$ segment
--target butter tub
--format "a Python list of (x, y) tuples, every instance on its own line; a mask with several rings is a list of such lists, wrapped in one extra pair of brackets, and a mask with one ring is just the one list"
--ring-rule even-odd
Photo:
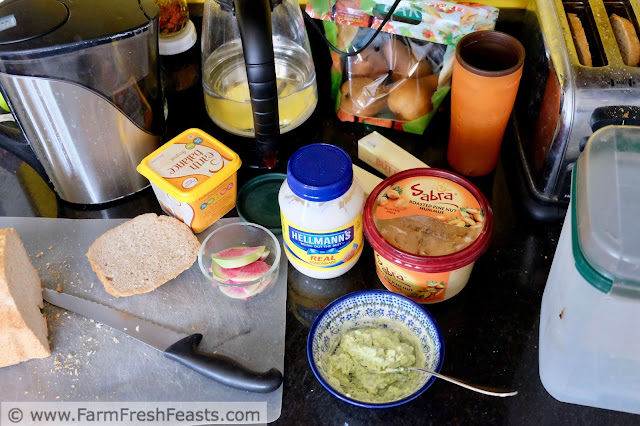
[(192, 128), (183, 132), (143, 159), (137, 168), (138, 172), (148, 179), (163, 210), (168, 214), (188, 224), (195, 234), (204, 230), (235, 207), (237, 192), (237, 171), (241, 165), (241, 160), (235, 152), (211, 136), (199, 129)]

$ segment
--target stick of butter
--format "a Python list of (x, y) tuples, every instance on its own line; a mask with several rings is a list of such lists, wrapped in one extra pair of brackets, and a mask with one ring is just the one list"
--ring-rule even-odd
[(415, 168), (426, 168), (430, 167), (388, 139), (374, 131), (358, 141), (358, 158), (377, 170), (387, 177), (404, 170)]
[(382, 179), (363, 169), (353, 164), (353, 172), (355, 177), (358, 181), (361, 186), (367, 197), (379, 183), (382, 182)]

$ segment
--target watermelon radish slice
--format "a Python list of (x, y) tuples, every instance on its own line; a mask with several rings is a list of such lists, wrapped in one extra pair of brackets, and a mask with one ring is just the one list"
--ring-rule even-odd
[(258, 260), (261, 261), (265, 261), (268, 257), (270, 253), (271, 252), (267, 249), (266, 248)]
[(224, 281), (241, 284), (253, 281), (261, 277), (270, 270), (271, 266), (265, 263), (264, 261), (257, 260), (249, 264), (238, 268), (224, 268), (222, 267), (214, 261), (212, 265), (213, 274), (218, 278)]
[(214, 254), (213, 253), (212, 258), (215, 267), (216, 263), (219, 267), (227, 269), (234, 268), (240, 268), (248, 265), (260, 259), (265, 251), (265, 246), (251, 247), (239, 246), (241, 247), (233, 247)]
[(222, 293), (229, 297), (238, 299), (247, 300), (251, 298), (265, 290), (269, 287), (273, 280), (270, 278), (256, 284), (248, 286), (243, 287), (225, 286), (219, 286)]

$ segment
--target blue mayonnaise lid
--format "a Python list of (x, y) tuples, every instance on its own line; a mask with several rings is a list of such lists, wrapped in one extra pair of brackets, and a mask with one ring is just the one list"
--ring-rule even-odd
[(328, 201), (339, 197), (348, 191), (353, 181), (353, 172), (351, 159), (345, 150), (329, 144), (319, 143), (306, 146), (296, 151), (290, 159), (287, 166), (287, 183), (294, 194), (303, 199), (318, 202)]

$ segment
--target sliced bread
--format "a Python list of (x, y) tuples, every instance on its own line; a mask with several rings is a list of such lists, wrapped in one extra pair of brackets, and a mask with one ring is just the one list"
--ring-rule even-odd
[(108, 293), (116, 297), (129, 296), (149, 292), (176, 277), (191, 266), (197, 258), (200, 243), (187, 225), (172, 217), (150, 213), (141, 215), (103, 234), (90, 246), (87, 255), (92, 268)]
[(633, 24), (627, 19), (612, 13), (610, 20), (618, 46), (620, 50), (624, 63), (629, 66), (637, 66), (640, 61), (640, 43)]
[(51, 355), (47, 335), (47, 327), (46, 320), (41, 311), (43, 304), (41, 282), (38, 274), (31, 262), (18, 233), (12, 228), (0, 229), (0, 368), (36, 358), (45, 358)]
[(572, 36), (576, 49), (580, 63), (585, 66), (593, 67), (592, 59), (587, 38), (580, 19), (577, 14), (571, 13), (567, 13), (568, 20)]

